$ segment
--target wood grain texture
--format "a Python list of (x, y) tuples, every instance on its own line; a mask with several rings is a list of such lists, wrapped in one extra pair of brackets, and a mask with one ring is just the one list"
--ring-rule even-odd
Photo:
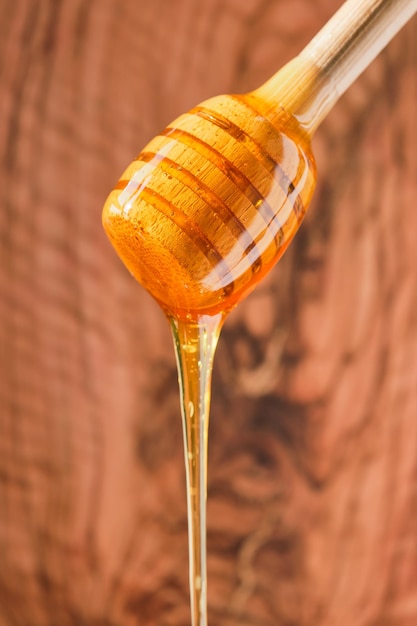
[[(110, 188), (141, 147), (174, 117), (214, 93), (245, 91), (257, 86), (302, 47), (341, 3), (333, 0), (204, 0), (146, 1), (88, 0), (0, 0), (0, 198), (0, 626), (184, 626), (189, 623), (185, 490), (176, 372), (168, 327), (157, 307), (125, 271), (105, 239), (100, 222), (101, 207)], [(216, 357), (209, 466), (209, 622), (226, 626), (411, 626), (417, 623), (417, 217), (417, 24), (414, 18), (339, 103), (314, 140), (321, 182), (305, 224), (279, 266), (226, 323)]]

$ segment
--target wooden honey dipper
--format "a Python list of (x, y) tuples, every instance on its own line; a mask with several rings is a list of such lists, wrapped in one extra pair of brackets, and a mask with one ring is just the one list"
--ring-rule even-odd
[(130, 271), (161, 305), (171, 324), (177, 358), (184, 432), (189, 534), (192, 626), (206, 626), (206, 553), (205, 536), (208, 423), (212, 362), (221, 326), (227, 313), (251, 291), (282, 255), (299, 227), (313, 193), (316, 175), (315, 164), (310, 145), (313, 133), (340, 96), (417, 10), (417, 0), (348, 0), (303, 51), (261, 87), (246, 95), (220, 96), (208, 100), (177, 119), (149, 143), (124, 173), (107, 200), (103, 212), (103, 225), (114, 247)]
[(251, 291), (283, 253), (300, 225), (314, 190), (316, 171), (310, 144), (312, 134), (340, 96), (404, 24), (417, 11), (417, 0), (348, 0), (301, 53), (258, 89), (245, 95), (218, 96), (204, 102), (176, 120), (149, 143), (124, 173), (106, 202), (103, 213), (104, 228), (117, 252), (133, 275), (155, 298), (167, 313), (180, 317), (214, 313), (229, 310)]

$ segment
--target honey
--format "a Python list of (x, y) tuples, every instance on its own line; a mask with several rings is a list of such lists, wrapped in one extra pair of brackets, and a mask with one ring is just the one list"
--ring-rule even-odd
[(201, 316), (198, 321), (184, 321), (174, 318), (170, 319), (177, 361), (183, 425), (187, 495), (189, 549), (189, 567), (192, 626), (207, 626), (207, 585), (206, 562), (206, 509), (208, 433), (212, 363), (223, 319), (222, 313), (214, 316)]
[(132, 274), (151, 293), (168, 315), (183, 319), (228, 312), (251, 291), (282, 255), (298, 228), (311, 198), (315, 182), (315, 166), (307, 135), (294, 118), (282, 111), (277, 121), (268, 119), (262, 112), (262, 103), (252, 94), (244, 96), (223, 96), (210, 99), (179, 118), (150, 142), (124, 173), (106, 203), (103, 215), (104, 227), (114, 247)]
[(241, 96), (223, 96), (210, 99), (176, 120), (149, 143), (124, 173), (107, 200), (103, 213), (103, 225), (114, 247), (129, 270), (160, 304), (171, 325), (177, 361), (183, 423), (188, 509), (191, 613), (193, 626), (207, 626), (206, 525), (207, 459), (210, 386), (213, 358), (222, 324), (228, 312), (250, 293), (282, 255), (299, 227), (311, 198), (315, 183), (315, 165), (306, 131), (295, 118), (282, 109), (270, 108), (267, 100), (254, 93)]

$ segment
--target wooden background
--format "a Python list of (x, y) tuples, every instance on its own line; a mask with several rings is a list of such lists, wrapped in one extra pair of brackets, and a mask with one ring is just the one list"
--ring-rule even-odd
[[(182, 440), (174, 356), (167, 324), (156, 305), (123, 268), (101, 231), (100, 212), (107, 192), (139, 149), (175, 116), (212, 94), (246, 91), (257, 86), (301, 48), (341, 3), (335, 0), (0, 0), (0, 626), (186, 626), (189, 622), (186, 521)], [(252, 296), (231, 315), (223, 331), (215, 365), (209, 470), (209, 622), (214, 626), (416, 626), (417, 615), (417, 22), (415, 18), (336, 106), (314, 140), (320, 181), (307, 221), (282, 262)]]

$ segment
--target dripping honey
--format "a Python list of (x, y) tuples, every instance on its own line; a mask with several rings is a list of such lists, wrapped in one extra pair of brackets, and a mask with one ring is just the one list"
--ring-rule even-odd
[(222, 323), (223, 316), (201, 316), (197, 322), (179, 320), (170, 318), (177, 360), (183, 425), (188, 515), (189, 552), (190, 597), (193, 626), (207, 626), (207, 586), (206, 563), (206, 512), (208, 431), (212, 362)]
[(170, 321), (176, 352), (182, 411), (187, 488), (192, 626), (207, 626), (206, 593), (206, 495), (208, 427), (212, 362), (221, 326), (227, 313), (251, 291), (282, 255), (299, 227), (311, 198), (315, 182), (315, 168), (308, 137), (293, 117), (280, 108), (271, 113), (271, 106), (254, 92), (245, 96), (222, 96), (206, 101), (178, 119), (151, 141), (127, 169), (106, 202), (103, 213), (104, 227), (113, 245), (130, 271), (160, 304)]
[(243, 96), (222, 96), (206, 101), (178, 119), (151, 141), (127, 169), (106, 202), (103, 215), (104, 227), (113, 245), (132, 274), (154, 297), (168, 314), (178, 318), (196, 318), (200, 315), (227, 312), (249, 293), (282, 255), (298, 228), (312, 195), (315, 182), (315, 167), (307, 136), (289, 114), (279, 110), (271, 120), (263, 114), (264, 106), (254, 93)]

